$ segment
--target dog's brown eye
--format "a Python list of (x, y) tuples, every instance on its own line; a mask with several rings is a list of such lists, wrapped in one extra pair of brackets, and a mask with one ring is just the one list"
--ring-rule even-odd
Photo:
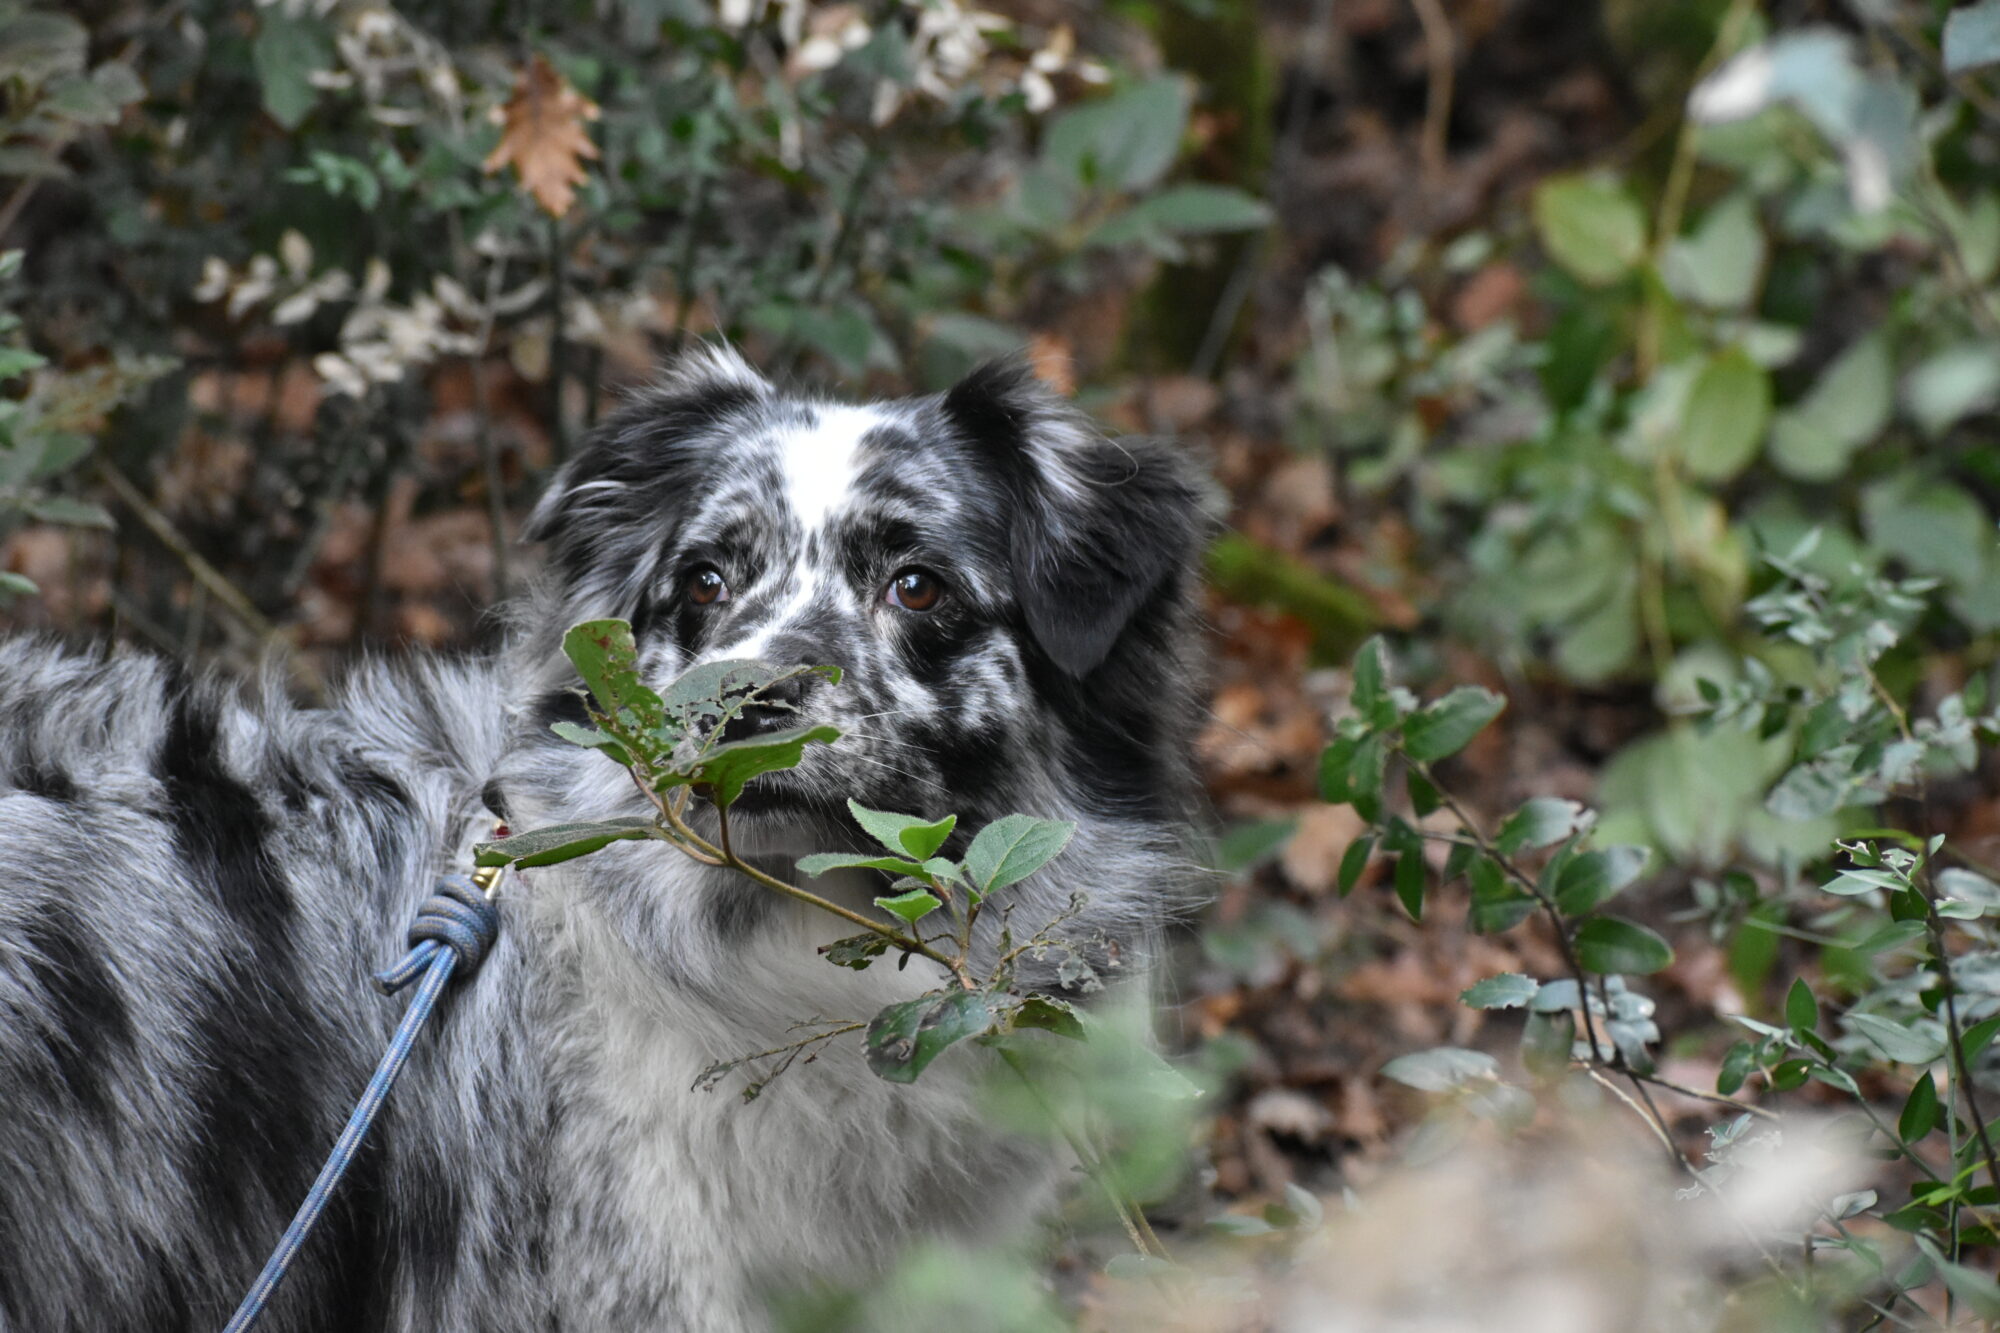
[(729, 590), (720, 572), (712, 566), (704, 565), (691, 571), (686, 580), (685, 591), (689, 601), (697, 605), (706, 605), (729, 600)]
[(910, 568), (901, 571), (894, 576), (885, 593), (885, 601), (906, 610), (921, 612), (933, 609), (943, 597), (943, 586), (939, 578), (926, 569)]

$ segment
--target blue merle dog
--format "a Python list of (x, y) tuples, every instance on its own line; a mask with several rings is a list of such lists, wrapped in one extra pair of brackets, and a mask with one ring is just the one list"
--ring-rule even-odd
[[(985, 369), (944, 394), (858, 407), (780, 393), (729, 351), (688, 359), (613, 417), (557, 476), (526, 534), (548, 548), (546, 584), (513, 612), (510, 646), (492, 658), (361, 665), (325, 709), (296, 708), (272, 685), (227, 685), (141, 655), (66, 651), (33, 638), (0, 644), (0, 1331), (205, 1329), (221, 1325), (303, 1195), (401, 1010), (365, 984), (396, 953), (417, 903), (502, 811), (516, 829), (637, 810), (624, 773), (549, 733), (581, 707), (558, 637), (579, 619), (628, 617), (655, 685), (706, 659), (840, 664), (847, 674), (792, 701), (846, 735), (747, 793), (737, 843), (781, 871), (798, 855), (852, 845), (843, 800), (979, 824), (1015, 810), (1079, 822), (1074, 849), (1020, 889), (1016, 926), (1091, 894), (1079, 926), (1141, 963), (1168, 905), (1188, 884), (1184, 839), (1195, 797), (1188, 751), (1196, 704), (1191, 560), (1205, 528), (1200, 485), (1173, 451), (1153, 441), (1106, 439), (1014, 364)], [(851, 972), (814, 957), (840, 926), (654, 845), (629, 845), (504, 881), (502, 939), (475, 981), (448, 995), (370, 1141), (266, 1318), (271, 1330), (755, 1330), (767, 1286), (876, 1273), (912, 1238), (975, 1238), (1042, 1205), (1060, 1171), (1045, 1149), (982, 1128), (974, 1096), (982, 1055), (955, 1051), (909, 1088), (878, 1081), (845, 1045), (795, 1069), (751, 1104), (690, 1087), (705, 1065), (793, 1040), (790, 1024), (811, 1016), (861, 1017), (936, 983), (918, 964)], [(880, 880), (830, 889), (864, 904)]]

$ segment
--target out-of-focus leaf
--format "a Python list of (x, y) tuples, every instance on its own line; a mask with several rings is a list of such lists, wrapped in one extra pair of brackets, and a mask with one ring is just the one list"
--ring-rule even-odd
[(2000, 63), (2000, 0), (1974, 0), (1955, 9), (1947, 16), (1942, 35), (1942, 56), (1946, 74), (1954, 75)]
[(1503, 1009), (1526, 1005), (1539, 989), (1539, 983), (1530, 977), (1516, 973), (1502, 973), (1478, 982), (1460, 994), (1461, 1002), (1471, 1007), (1481, 1009)]
[(571, 86), (545, 57), (536, 54), (520, 74), (510, 98), (502, 107), (503, 133), (482, 167), (489, 174), (512, 165), (522, 186), (550, 218), (563, 218), (574, 204), (575, 188), (589, 178), (584, 162), (596, 160), (600, 154), (584, 126), (600, 117), (599, 107)]
[(1579, 961), (1589, 971), (1604, 975), (1642, 975), (1660, 971), (1672, 963), (1674, 955), (1666, 941), (1649, 929), (1619, 917), (1592, 917), (1578, 928), (1573, 941)]
[(1452, 1047), (1441, 1047), (1396, 1057), (1388, 1062), (1380, 1070), (1383, 1076), (1421, 1091), (1446, 1092), (1469, 1083), (1499, 1078), (1499, 1066), (1493, 1056), (1484, 1052)]
[(1584, 283), (1600, 286), (1612, 283), (1630, 271), (1644, 252), (1646, 236), (1644, 215), (1636, 201), (1616, 182), (1597, 176), (1565, 176), (1546, 181), (1534, 192), (1533, 213), (1538, 235), (1552, 258)]
[(1688, 473), (1700, 481), (1717, 482), (1733, 478), (1756, 454), (1770, 417), (1772, 391), (1768, 372), (1739, 348), (1729, 348), (1710, 359), (1699, 371), (1689, 392), (1683, 415), (1682, 454)]

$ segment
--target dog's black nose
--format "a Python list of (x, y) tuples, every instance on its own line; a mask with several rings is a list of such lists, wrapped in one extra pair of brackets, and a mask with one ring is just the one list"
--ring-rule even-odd
[(820, 676), (801, 675), (771, 684), (758, 692), (757, 698), (746, 705), (725, 723), (723, 733), (724, 741), (739, 740), (804, 724), (800, 711)]

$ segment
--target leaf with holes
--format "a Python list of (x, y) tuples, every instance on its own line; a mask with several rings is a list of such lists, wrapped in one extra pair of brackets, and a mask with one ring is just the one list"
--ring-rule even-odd
[(829, 963), (857, 970), (864, 970), (880, 955), (890, 947), (889, 941), (882, 935), (870, 931), (841, 939), (819, 947), (818, 951)]
[(641, 725), (656, 724), (664, 707), (659, 696), (640, 681), (631, 626), (623, 620), (609, 619), (579, 623), (564, 635), (563, 650), (595, 697), (600, 711), (615, 717), (621, 710), (632, 709), (639, 714)]
[(599, 729), (585, 727), (566, 721), (558, 721), (552, 724), (552, 730), (562, 738), (579, 747), (599, 750), (614, 762), (629, 767), (632, 761), (628, 751), (611, 736)]
[(1002, 1017), (1007, 1030), (1032, 1029), (1047, 1031), (1066, 1038), (1081, 1041), (1086, 1039), (1086, 1032), (1073, 1006), (1063, 1001), (1044, 996), (1031, 996), (1003, 1012)]
[(995, 1017), (989, 993), (960, 990), (941, 994), (934, 993), (884, 1008), (867, 1027), (865, 1053), (868, 1065), (880, 1077), (893, 1083), (912, 1083), (947, 1047), (992, 1028)]
[(658, 836), (652, 819), (639, 817), (625, 817), (611, 820), (557, 824), (475, 846), (475, 863), (480, 866), (515, 866), (524, 868), (556, 864), (594, 852), (614, 841), (640, 839)]

